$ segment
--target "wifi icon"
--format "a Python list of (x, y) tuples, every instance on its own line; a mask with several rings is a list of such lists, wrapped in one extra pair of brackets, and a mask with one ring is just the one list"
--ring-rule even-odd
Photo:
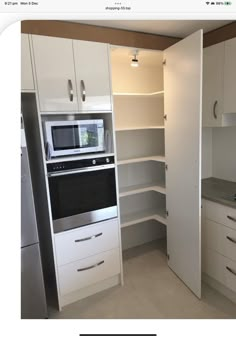
[(211, 4), (209, 3), (211, 2), (206, 2), (207, 5)]

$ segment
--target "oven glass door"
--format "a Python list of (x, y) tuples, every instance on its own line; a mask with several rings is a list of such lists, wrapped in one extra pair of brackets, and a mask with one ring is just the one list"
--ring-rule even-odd
[[(103, 215), (96, 219), (95, 217), (95, 221), (99, 221), (103, 219), (110, 218), (109, 213), (114, 206), (117, 214), (117, 208), (115, 176), (115, 168), (94, 170), (78, 173), (63, 174), (63, 175), (49, 177), (49, 185), (51, 204), (52, 213), (54, 224), (59, 224), (60, 222), (59, 228), (64, 228), (60, 230), (56, 229), (53, 230), (56, 232), (71, 228), (88, 224), (94, 221), (91, 217), (84, 219), (84, 215), (90, 215), (101, 210)], [(64, 225), (66, 222), (65, 218), (71, 217), (72, 215), (73, 223), (69, 222), (71, 225)]]

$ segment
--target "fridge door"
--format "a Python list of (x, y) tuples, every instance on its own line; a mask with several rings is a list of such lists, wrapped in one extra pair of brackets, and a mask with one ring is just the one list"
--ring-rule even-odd
[(30, 172), (28, 157), (24, 134), (24, 130), (22, 128), (21, 149), (21, 247), (22, 247), (36, 243), (39, 241), (38, 236), (36, 219), (34, 202)]
[(43, 278), (39, 245), (40, 244), (35, 244), (21, 249), (21, 319), (39, 319), (48, 318), (45, 293)]

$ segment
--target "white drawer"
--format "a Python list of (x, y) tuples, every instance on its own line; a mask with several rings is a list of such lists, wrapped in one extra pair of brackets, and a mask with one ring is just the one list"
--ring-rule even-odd
[(205, 225), (203, 231), (203, 240), (205, 248), (209, 248), (214, 250), (223, 255), (235, 261), (236, 261), (236, 231), (230, 228), (215, 222), (207, 219), (205, 222)]
[(60, 293), (62, 296), (83, 288), (87, 287), (91, 285), (120, 273), (120, 264), (119, 249), (116, 249), (98, 254), (85, 259), (81, 260), (59, 267), (58, 271), (59, 273), (59, 277)]
[(94, 255), (101, 252), (110, 250), (119, 246), (118, 227), (118, 221), (119, 220), (115, 219), (110, 220), (81, 228), (68, 231), (61, 233), (55, 235), (55, 242), (57, 261), (57, 265), (59, 266), (76, 261), (83, 258)]
[[(203, 269), (204, 267), (204, 272), (224, 285), (228, 288), (236, 292), (236, 262), (231, 260), (216, 252), (210, 249), (205, 250)], [(230, 269), (231, 271), (227, 270)]]
[(205, 204), (205, 214), (206, 218), (225, 225), (235, 230), (236, 230), (236, 209), (231, 208), (217, 203), (212, 202), (207, 200)]

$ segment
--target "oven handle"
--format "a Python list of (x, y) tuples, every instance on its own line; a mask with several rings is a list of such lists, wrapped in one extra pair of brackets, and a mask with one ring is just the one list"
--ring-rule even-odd
[(78, 169), (72, 170), (67, 170), (56, 172), (50, 172), (46, 175), (49, 177), (61, 176), (64, 175), (77, 174), (85, 172), (91, 172), (95, 171), (111, 169), (111, 168), (115, 168), (115, 165), (113, 164), (109, 164), (107, 165), (103, 165), (91, 167), (86, 167)]

